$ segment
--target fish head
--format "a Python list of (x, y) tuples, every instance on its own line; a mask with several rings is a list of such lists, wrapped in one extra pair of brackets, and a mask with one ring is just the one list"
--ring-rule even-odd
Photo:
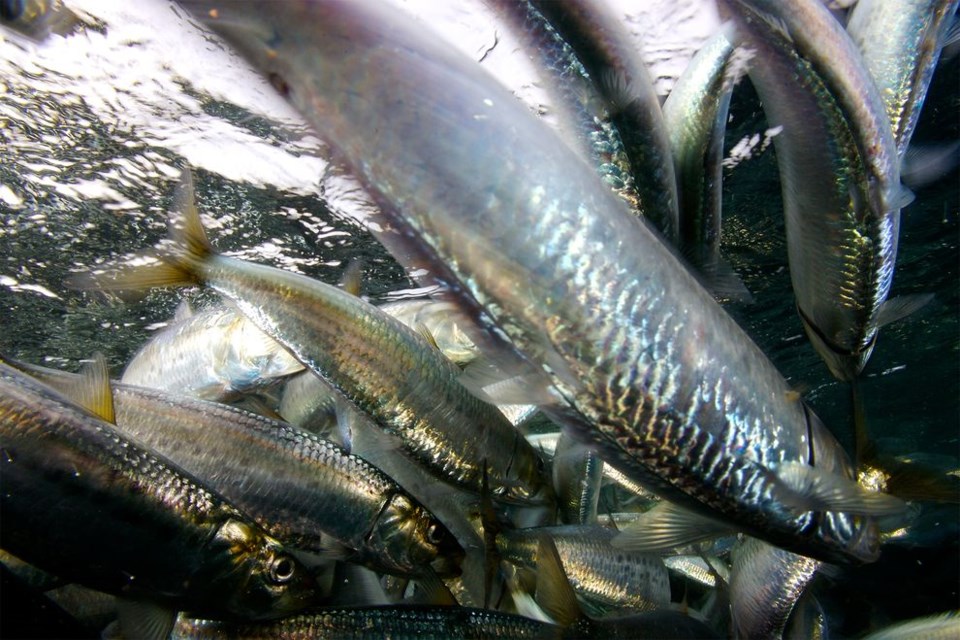
[(375, 564), (378, 570), (402, 576), (422, 575), (429, 568), (440, 577), (454, 577), (460, 575), (460, 566), (465, 553), (458, 541), (442, 522), (404, 494), (395, 494), (384, 508), (365, 542), (368, 563)]
[(557, 497), (550, 474), (542, 457), (531, 448), (526, 454), (518, 452), (511, 465), (508, 474), (501, 486), (492, 490), (493, 496), (497, 499), (507, 503), (529, 506), (543, 506), (555, 508), (557, 504)]
[(249, 619), (265, 619), (288, 615), (321, 602), (322, 592), (311, 571), (274, 539), (255, 526), (232, 518), (221, 526), (209, 544), (215, 561), (201, 570), (201, 574), (193, 576), (194, 590), (200, 593), (200, 598), (208, 607), (223, 613)]

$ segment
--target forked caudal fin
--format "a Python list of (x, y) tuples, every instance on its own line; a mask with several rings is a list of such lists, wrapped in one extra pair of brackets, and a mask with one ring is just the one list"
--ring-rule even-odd
[(195, 202), (192, 173), (186, 168), (182, 174), (174, 196), (174, 205), (169, 217), (169, 238), (157, 248), (136, 256), (125, 263), (74, 275), (66, 281), (70, 287), (82, 290), (117, 291), (135, 291), (158, 287), (179, 287), (199, 284), (201, 279), (197, 268), (215, 252), (205, 234)]

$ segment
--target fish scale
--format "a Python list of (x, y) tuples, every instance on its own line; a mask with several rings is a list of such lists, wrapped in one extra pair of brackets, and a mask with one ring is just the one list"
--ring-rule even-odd
[[(291, 612), (316, 600), (317, 594), (305, 569), (284, 553), (283, 548), (231, 505), (158, 456), (143, 449), (105, 423), (28, 376), (0, 362), (0, 440), (3, 488), (0, 525), (5, 548), (27, 561), (66, 578), (119, 595), (144, 598), (218, 614), (254, 618)], [(279, 561), (293, 569), (285, 582), (274, 584), (267, 580)]]
[(817, 1), (778, 3), (765, 0), (727, 0), (722, 3), (737, 20), (737, 41), (756, 51), (749, 73), (761, 97), (770, 125), (781, 129), (774, 140), (781, 177), (791, 279), (805, 331), (834, 375), (843, 381), (856, 378), (872, 351), (880, 320), (880, 311), (890, 291), (896, 259), (901, 195), (896, 145), (884, 105), (857, 49), (833, 17)]
[(555, 505), (552, 486), (535, 451), (499, 410), (470, 393), (458, 380), (461, 370), (417, 331), (349, 292), (301, 275), (216, 254), (206, 240), (194, 202), (192, 178), (187, 171), (177, 193), (177, 209), (171, 217), (173, 237), (152, 264), (115, 266), (78, 278), (74, 284), (83, 288), (127, 289), (161, 285), (174, 286), (198, 282), (232, 301), (238, 310), (381, 426), (382, 430), (399, 441), (399, 449), (437, 478), (479, 494), (485, 466), (492, 496), (501, 501), (530, 506)]
[(900, 156), (905, 153), (917, 123), (945, 36), (958, 5), (957, 0), (865, 0), (857, 3), (851, 12), (847, 28), (852, 40), (863, 54), (864, 61), (884, 100)]
[[(785, 463), (808, 464), (807, 416), (767, 357), (719, 307), (650, 229), (635, 217), (566, 145), (471, 60), (453, 54), (398, 12), (371, 2), (302, 2), (276, 5), (187, 1), (183, 2), (265, 73), (281, 80), (285, 95), (349, 164), (401, 233), (383, 234), (385, 242), (403, 260), (413, 255), (425, 263), (480, 326), (497, 328), (510, 344), (500, 343), (547, 374), (565, 403), (548, 408), (552, 418), (573, 428), (580, 439), (597, 444), (602, 457), (671, 500), (742, 527), (769, 541), (831, 560), (874, 559), (876, 548), (858, 549), (865, 537), (841, 540), (828, 531), (807, 534), (813, 512), (792, 512), (779, 502), (777, 470)], [(704, 434), (718, 442), (728, 442), (730, 430), (755, 446), (743, 453), (717, 448), (728, 461), (722, 485), (693, 460), (661, 464), (661, 449), (684, 449), (686, 441)], [(647, 352), (668, 358), (659, 363), (674, 381), (670, 398), (660, 398), (639, 374), (623, 410), (608, 400), (610, 391)], [(722, 384), (719, 408), (701, 403), (694, 425), (681, 412), (689, 397)], [(669, 341), (699, 346), (691, 359), (686, 349), (670, 348)], [(253, 24), (271, 36), (265, 40), (243, 24)], [(378, 122), (378, 136), (369, 136), (369, 122)], [(824, 447), (840, 446), (823, 432)], [(364, 92), (355, 91), (355, 78), (363, 78)], [(216, 17), (203, 11), (216, 6)]]

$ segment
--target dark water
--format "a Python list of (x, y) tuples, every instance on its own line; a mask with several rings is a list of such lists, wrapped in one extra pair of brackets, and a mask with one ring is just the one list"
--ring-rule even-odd
[[(199, 209), (207, 214), (214, 242), (225, 253), (298, 271), (327, 282), (337, 282), (350, 260), (362, 261), (364, 294), (377, 302), (392, 291), (412, 287), (403, 270), (358, 222), (363, 207), (351, 209), (349, 188), (335, 195), (319, 176), (304, 185), (228, 178), (222, 169), (243, 136), (215, 136), (221, 125), (262, 142), (263, 166), (244, 167), (250, 176), (291, 167), (323, 167), (315, 156), (322, 150), (308, 132), (284, 114), (272, 119), (180, 79), (173, 86), (181, 97), (138, 102), (139, 89), (121, 89), (109, 99), (80, 87), (77, 79), (43, 62), (45, 55), (22, 45), (1, 43), (5, 56), (0, 85), (0, 350), (16, 358), (71, 369), (95, 351), (105, 352), (115, 374), (158, 326), (169, 320), (181, 296), (159, 291), (133, 303), (70, 291), (62, 284), (69, 273), (152, 245), (165, 235), (165, 215), (179, 167), (194, 165)], [(906, 321), (883, 329), (862, 383), (870, 432), (881, 455), (907, 457), (943, 473), (960, 469), (960, 253), (959, 249), (960, 175), (956, 170), (915, 191), (916, 199), (903, 213), (898, 267), (892, 294), (934, 293), (934, 301)], [(836, 383), (804, 337), (791, 295), (775, 159), (771, 148), (725, 174), (724, 253), (756, 300), (729, 309), (843, 443), (852, 444), (851, 405), (847, 386)], [(818, 576), (813, 588), (829, 613), (837, 636), (857, 635), (872, 625), (960, 607), (960, 514), (956, 507), (923, 503), (916, 526), (905, 536), (887, 543), (880, 561), (867, 567)], [(960, 65), (956, 56), (938, 69), (914, 140), (917, 145), (960, 140)], [(766, 127), (749, 83), (742, 83), (735, 95), (727, 146)], [(199, 152), (187, 142), (193, 135), (212, 139), (213, 151)], [(148, 114), (141, 118), (129, 116), (130, 103)], [(267, 152), (284, 154), (280, 169)], [(171, 121), (169, 128), (157, 127), (152, 119)], [(99, 34), (79, 34), (75, 38), (100, 38)], [(230, 138), (219, 151), (215, 143)]]

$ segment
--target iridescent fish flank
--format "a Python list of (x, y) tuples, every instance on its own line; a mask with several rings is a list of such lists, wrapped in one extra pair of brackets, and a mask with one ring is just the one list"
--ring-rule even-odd
[[(881, 495), (861, 496), (850, 479), (812, 468), (811, 447), (840, 449), (826, 430), (811, 429), (805, 409), (766, 356), (722, 310), (645, 224), (633, 217), (622, 202), (550, 130), (480, 68), (423, 35), (425, 27), (376, 2), (219, 3), (183, 2), (265, 73), (349, 164), (401, 234), (382, 233), (383, 242), (410, 266), (426, 264), (464, 308), (509, 341), (548, 376), (563, 400), (550, 411), (598, 449), (602, 457), (672, 500), (799, 553), (839, 562), (875, 559), (874, 520), (845, 512), (872, 513)], [(837, 502), (817, 490), (829, 485), (851, 499)], [(369, 136), (369, 122), (379, 122), (378, 136)]]
[(799, 313), (809, 338), (836, 378), (854, 380), (870, 357), (883, 316), (896, 313), (894, 304), (885, 306), (892, 282), (897, 250), (900, 208), (904, 202), (896, 147), (884, 105), (858, 51), (835, 19), (817, 0), (781, 3), (770, 0), (724, 0), (721, 4), (735, 17), (737, 42), (754, 50), (749, 74), (760, 95), (770, 126), (780, 128), (774, 140), (780, 172), (791, 278)]

